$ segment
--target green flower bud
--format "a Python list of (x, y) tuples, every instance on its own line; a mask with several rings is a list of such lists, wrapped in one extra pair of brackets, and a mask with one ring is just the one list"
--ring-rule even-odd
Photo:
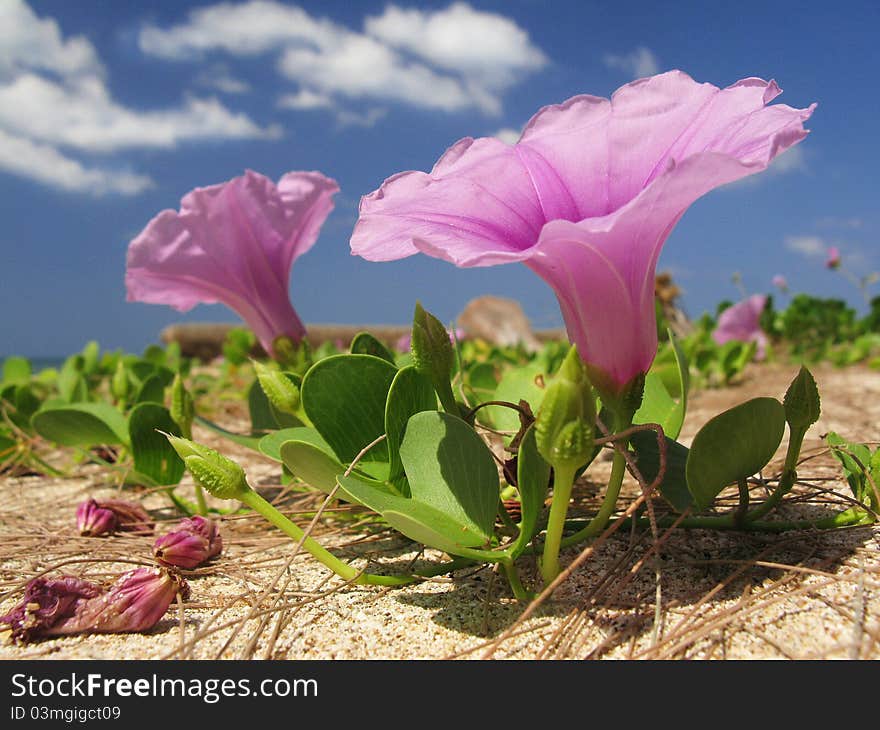
[(233, 499), (238, 498), (249, 489), (243, 469), (236, 463), (213, 449), (184, 438), (165, 434), (174, 449), (183, 460), (196, 482), (212, 495), (220, 499)]
[(191, 438), (191, 429), (194, 416), (194, 403), (192, 397), (185, 387), (182, 379), (179, 373), (175, 377), (172, 384), (171, 395), (170, 414), (172, 418), (179, 427), (183, 436), (187, 438)]
[(300, 393), (298, 388), (285, 373), (275, 370), (257, 361), (253, 361), (254, 370), (260, 385), (268, 400), (275, 409), (283, 413), (294, 415), (300, 404)]
[(111, 390), (112, 394), (117, 401), (124, 401), (128, 395), (130, 388), (130, 383), (126, 369), (121, 359), (117, 363), (117, 365), (111, 380)]
[(417, 302), (414, 315), (411, 342), (411, 350), (413, 357), (413, 364), (417, 371), (429, 378), (445, 410), (450, 413), (459, 415), (450, 381), (450, 377), (454, 362), (454, 350), (445, 326), (435, 317), (429, 313)]
[(554, 467), (564, 466), (574, 468), (586, 463), (592, 454), (594, 444), (595, 396), (575, 346), (572, 347), (547, 389), (536, 418), (535, 431), (537, 448), (542, 457)]

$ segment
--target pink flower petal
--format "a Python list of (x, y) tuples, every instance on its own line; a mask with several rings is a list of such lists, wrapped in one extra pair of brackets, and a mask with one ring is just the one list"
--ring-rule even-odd
[(616, 389), (649, 367), (656, 352), (652, 281), (660, 251), (671, 230), (692, 202), (712, 189), (764, 169), (774, 157), (807, 135), (802, 125), (814, 110), (767, 104), (780, 93), (775, 83), (749, 77), (725, 89), (698, 83), (679, 70), (626, 84), (609, 99), (578, 95), (560, 105), (545, 107), (528, 123), (518, 144), (510, 146), (493, 139), (465, 139), (452, 146), (429, 174), (414, 172), (397, 174), (361, 201), (360, 217), (351, 240), (352, 253), (377, 261), (401, 258), (419, 251), (461, 266), (484, 266), (521, 260), (547, 280), (557, 293), (570, 337), (587, 363), (602, 371)]
[(722, 345), (729, 341), (756, 342), (757, 347), (755, 356), (758, 361), (764, 359), (768, 339), (760, 326), (760, 319), (766, 305), (767, 296), (756, 294), (724, 310), (719, 317), (716, 328), (712, 334), (713, 339), (717, 344)]
[(289, 172), (276, 185), (260, 174), (248, 170), (244, 175), (222, 184), (193, 190), (182, 198), (180, 211), (165, 210), (158, 214), (128, 248), (126, 280), (128, 301), (167, 304), (183, 312), (200, 303), (224, 303), (239, 314), (254, 331), (264, 348), (271, 352), (272, 340), (283, 334), (298, 342), (306, 330), (290, 303), (288, 289), (291, 263), (314, 244), (320, 228), (333, 207), (332, 196), (339, 190), (336, 182), (316, 172)]

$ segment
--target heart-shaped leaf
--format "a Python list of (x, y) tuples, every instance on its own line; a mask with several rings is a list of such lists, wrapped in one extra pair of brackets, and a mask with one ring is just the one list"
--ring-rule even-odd
[(720, 492), (728, 485), (747, 478), (761, 470), (772, 458), (781, 442), (785, 427), (785, 409), (779, 401), (773, 398), (762, 397), (749, 400), (716, 416), (706, 423), (695, 436), (687, 459), (686, 472), (688, 488), (694, 499), (695, 506), (700, 510), (708, 508)]
[[(693, 498), (687, 486), (686, 467), (689, 450), (685, 446), (666, 436), (666, 467), (659, 489), (660, 493), (679, 514), (693, 505)], [(660, 466), (659, 451), (656, 433), (645, 431), (634, 433), (629, 442), (635, 452), (638, 470), (649, 485), (657, 478)]]
[(530, 426), (521, 440), (517, 460), (517, 486), (520, 494), (521, 510), (520, 532), (511, 551), (513, 559), (523, 551), (537, 531), (539, 519), (543, 510), (549, 486), (550, 466), (541, 456), (537, 449), (534, 426)]
[(488, 541), (492, 533), (499, 502), (499, 479), (496, 464), (485, 442), (462, 419), (435, 410), (416, 414), (409, 419), (400, 452), (413, 500), (430, 506), (455, 520), (461, 527)]
[(281, 446), (288, 441), (298, 441), (313, 444), (332, 455), (332, 450), (323, 438), (315, 429), (303, 426), (273, 431), (260, 439), (258, 447), (263, 454), (276, 461), (283, 462), (283, 458), (281, 454)]
[(23, 385), (27, 384), (30, 380), (32, 372), (30, 362), (25, 358), (17, 356), (10, 356), (5, 359), (3, 363), (2, 378), (1, 382), (5, 384)]
[[(528, 402), (533, 414), (537, 413), (543, 399), (545, 391), (546, 370), (541, 363), (536, 362), (526, 366), (516, 367), (509, 370), (503, 375), (496, 389), (492, 400), (504, 401), (516, 404), (522, 399)], [(520, 427), (519, 413), (515, 409), (499, 406), (489, 406), (481, 410), (489, 418), (494, 427), (499, 430), (517, 432)]]
[(143, 381), (134, 400), (136, 404), (144, 403), (163, 404), (165, 387), (162, 377), (156, 374), (152, 374)]
[(31, 425), (38, 434), (49, 441), (65, 446), (88, 447), (105, 444), (128, 444), (129, 440), (127, 421), (121, 413), (107, 403), (77, 403), (50, 408), (44, 407), (32, 416)]
[(399, 453), (400, 445), (403, 439), (407, 423), (411, 416), (419, 412), (437, 410), (437, 398), (431, 381), (412, 366), (408, 366), (398, 371), (388, 392), (385, 411), (385, 424), (386, 440), (389, 456), (389, 480), (396, 483), (401, 493), (408, 494), (403, 465)]
[(156, 486), (175, 485), (179, 482), (185, 471), (185, 465), (167, 439), (160, 431), (177, 436), (181, 435), (179, 428), (165, 407), (156, 403), (141, 403), (134, 407), (129, 416), (128, 423), (129, 435), (135, 470), (140, 475), (147, 475)]
[[(385, 433), (385, 408), (388, 392), (397, 370), (391, 363), (371, 355), (337, 355), (316, 362), (303, 379), (301, 394), (303, 407), (309, 419), (343, 463), (350, 463), (369, 444)], [(380, 442), (361, 457), (363, 461), (388, 462), (388, 446)]]
[(385, 345), (371, 334), (367, 332), (359, 332), (352, 340), (350, 347), (351, 354), (358, 354), (371, 355), (385, 360), (393, 365), (395, 364), (395, 356)]

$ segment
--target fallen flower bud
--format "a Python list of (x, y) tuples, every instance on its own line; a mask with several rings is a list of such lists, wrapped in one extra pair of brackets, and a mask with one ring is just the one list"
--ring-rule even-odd
[(47, 635), (50, 629), (73, 616), (87, 600), (99, 596), (102, 590), (98, 585), (77, 578), (68, 576), (57, 579), (35, 578), (28, 583), (22, 601), (6, 615), (0, 617), (0, 624), (8, 624), (11, 631), (11, 637), (14, 641), (27, 642), (40, 636)]
[(222, 539), (217, 524), (213, 521), (200, 516), (182, 519), (176, 529), (156, 539), (153, 549), (154, 558), (161, 564), (186, 569), (194, 568), (220, 553), (222, 549)]
[(185, 599), (189, 594), (189, 587), (184, 579), (163, 569), (140, 568), (124, 574), (107, 589), (81, 579), (68, 576), (52, 580), (37, 578), (28, 583), (22, 601), (7, 615), (0, 617), (0, 623), (8, 624), (13, 642), (26, 643), (39, 638), (77, 634), (139, 632), (147, 631), (159, 621), (179, 592)]
[(84, 536), (99, 536), (118, 531), (132, 532), (142, 534), (152, 534), (154, 525), (148, 514), (140, 504), (128, 501), (112, 499), (102, 500), (88, 499), (80, 504), (77, 510), (77, 523), (80, 534)]

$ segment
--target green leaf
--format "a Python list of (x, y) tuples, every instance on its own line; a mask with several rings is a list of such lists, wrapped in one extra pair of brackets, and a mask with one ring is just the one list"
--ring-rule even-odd
[(350, 476), (337, 479), (341, 490), (345, 491), (351, 498), (378, 513), (393, 527), (407, 537), (423, 544), (442, 550), (453, 555), (460, 554), (468, 548), (480, 547), (485, 544), (485, 536), (474, 529), (472, 523), (464, 524), (430, 505), (384, 491), (374, 484), (370, 484), (359, 478)]
[(253, 433), (271, 431), (283, 428), (302, 426), (302, 422), (292, 414), (282, 412), (273, 407), (257, 379), (253, 381), (248, 391), (248, 404), (251, 421), (251, 426)]
[(492, 533), (499, 502), (499, 480), (497, 468), (491, 453), (485, 443), (472, 428), (459, 418), (435, 411), (417, 413), (409, 419), (400, 452), (413, 500), (428, 505), (456, 521), (462, 528), (488, 541)]
[(695, 507), (700, 510), (708, 508), (720, 492), (728, 485), (747, 478), (762, 469), (774, 455), (782, 439), (785, 427), (785, 409), (779, 401), (773, 398), (762, 397), (749, 400), (716, 416), (706, 423), (695, 436), (687, 459), (686, 472), (688, 488), (694, 498)]
[[(684, 445), (666, 436), (666, 467), (663, 478), (659, 486), (660, 493), (677, 512), (681, 513), (693, 505), (693, 498), (687, 486), (686, 467), (689, 451)], [(629, 441), (636, 455), (637, 467), (648, 484), (652, 483), (657, 477), (660, 465), (659, 452), (656, 433), (647, 431), (634, 433)]]
[(152, 374), (145, 379), (141, 385), (134, 400), (135, 404), (146, 403), (163, 404), (165, 387), (162, 377), (157, 374)]
[(100, 349), (98, 342), (92, 340), (87, 343), (82, 351), (83, 365), (82, 372), (87, 375), (93, 375), (97, 370), (99, 365)]
[(520, 443), (517, 461), (517, 485), (520, 496), (521, 510), (520, 533), (510, 551), (513, 559), (523, 551), (538, 530), (538, 524), (549, 488), (550, 466), (539, 454), (535, 439), (535, 429), (532, 425), (525, 433)]
[(2, 381), (3, 384), (10, 384), (23, 385), (29, 383), (32, 373), (30, 361), (25, 358), (17, 356), (10, 356), (5, 359), (3, 364)]
[(395, 356), (385, 345), (371, 334), (367, 332), (359, 332), (352, 340), (350, 348), (351, 354), (362, 354), (375, 356), (387, 361), (393, 365), (395, 364)]
[(800, 370), (791, 383), (784, 397), (783, 403), (785, 408), (786, 418), (792, 430), (805, 430), (820, 418), (820, 397), (816, 383), (811, 373), (805, 366), (801, 366)]
[[(516, 404), (522, 399), (528, 401), (533, 414), (537, 414), (545, 393), (546, 369), (539, 363), (533, 363), (528, 365), (510, 369), (502, 377), (496, 389), (492, 400), (504, 401)], [(483, 411), (491, 420), (492, 425), (499, 430), (517, 432), (520, 427), (519, 411), (506, 407), (498, 406), (487, 406)]]
[(73, 355), (65, 361), (58, 375), (57, 386), (60, 398), (69, 403), (86, 402), (88, 395), (87, 385), (82, 373), (84, 362), (82, 355)]
[(665, 434), (672, 440), (677, 439), (683, 425), (686, 412), (689, 387), (689, 373), (687, 360), (678, 342), (670, 331), (669, 336), (672, 350), (675, 359), (679, 397), (677, 402), (670, 393), (663, 375), (652, 370), (646, 376), (642, 403), (633, 419), (634, 424), (657, 423), (662, 426)]
[(873, 467), (874, 458), (869, 448), (864, 444), (846, 441), (835, 432), (829, 432), (826, 437), (826, 441), (831, 448), (831, 452), (843, 467), (846, 478), (856, 500), (864, 505), (866, 499), (872, 499), (874, 493), (867, 480), (865, 470)]
[[(303, 408), (309, 419), (343, 463), (350, 463), (363, 448), (385, 433), (385, 408), (388, 391), (398, 371), (393, 365), (382, 359), (369, 355), (337, 355), (317, 362), (304, 377), (301, 392)], [(362, 457), (362, 461), (388, 462), (388, 446), (380, 442)]]
[[(478, 362), (467, 369), (465, 375), (465, 382), (472, 400), (475, 405), (492, 399), (498, 386), (498, 381), (495, 370), (495, 364), (488, 362)], [(483, 415), (482, 410), (478, 415)]]
[(44, 407), (32, 416), (31, 425), (38, 434), (49, 441), (65, 446), (88, 447), (105, 444), (121, 444), (125, 445), (129, 444), (128, 426), (125, 417), (109, 404), (103, 403), (78, 403), (49, 408)]
[(176, 436), (180, 436), (180, 429), (164, 406), (155, 403), (145, 402), (134, 407), (129, 416), (128, 426), (131, 448), (134, 459), (134, 468), (139, 474), (148, 476), (155, 485), (175, 485), (179, 482), (185, 471), (184, 463), (168, 440), (160, 431)]
[(17, 441), (6, 434), (0, 433), (0, 466), (17, 455)]
[[(283, 462), (289, 472), (314, 488), (328, 494), (337, 486), (337, 480), (346, 472), (346, 467), (325, 447), (318, 444), (297, 440), (288, 440), (281, 445), (280, 450)], [(384, 494), (397, 494), (388, 483), (373, 478), (355, 469), (349, 478), (358, 480), (372, 490), (376, 490)], [(368, 490), (364, 493), (366, 501), (349, 493), (341, 484), (335, 495), (340, 499), (363, 505), (378, 512), (375, 502), (371, 501), (372, 492)]]
[(194, 419), (195, 422), (233, 442), (243, 446), (254, 450), (258, 450), (260, 441), (263, 437), (263, 434), (257, 435), (239, 434), (228, 430), (209, 420), (197, 415)]
[(283, 462), (281, 447), (286, 441), (298, 441), (312, 444), (331, 454), (332, 450), (323, 438), (315, 429), (303, 426), (275, 431), (266, 435), (259, 440), (258, 448), (263, 454), (276, 461)]
[(388, 392), (385, 411), (385, 423), (386, 441), (390, 461), (389, 480), (395, 483), (403, 494), (408, 494), (403, 466), (399, 452), (409, 418), (419, 412), (437, 410), (437, 398), (430, 379), (416, 370), (412, 365), (398, 371)]

